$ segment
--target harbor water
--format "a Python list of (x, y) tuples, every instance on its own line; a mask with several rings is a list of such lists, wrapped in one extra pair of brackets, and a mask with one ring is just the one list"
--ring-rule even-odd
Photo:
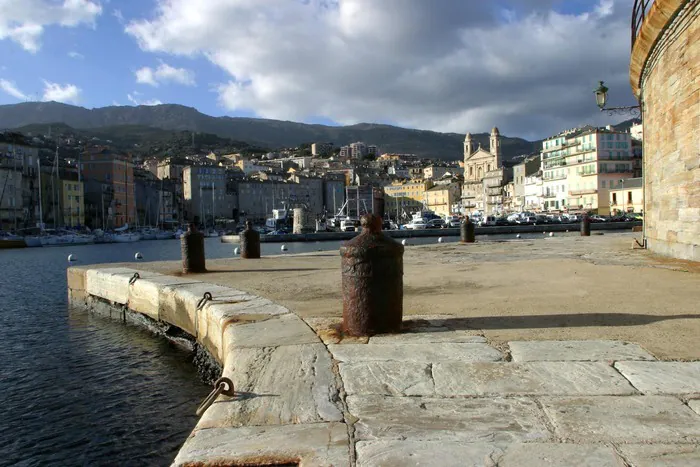
[[(135, 252), (140, 252), (145, 261), (176, 260), (180, 258), (180, 241), (162, 240), (131, 243), (0, 250), (0, 343), (0, 392), (3, 402), (3, 415), (0, 419), (0, 465), (40, 466), (154, 465), (169, 465), (196, 423), (195, 409), (211, 389), (201, 382), (187, 352), (148, 331), (67, 307), (66, 287), (67, 256), (72, 254), (79, 265), (133, 261)], [(287, 243), (287, 254), (339, 249), (341, 242)], [(206, 246), (207, 259), (231, 257), (236, 245), (221, 243), (218, 238), (207, 238)], [(262, 244), (262, 255), (281, 254), (279, 243)], [(411, 245), (437, 243), (436, 238), (410, 239)], [(459, 237), (444, 237), (444, 242), (456, 242)], [(529, 234), (522, 237), (541, 238), (541, 234)], [(487, 240), (499, 240), (500, 235)]]

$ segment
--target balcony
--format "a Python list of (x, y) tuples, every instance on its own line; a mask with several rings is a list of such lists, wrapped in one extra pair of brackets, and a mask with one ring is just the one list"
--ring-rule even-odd
[(558, 197), (557, 193), (545, 193), (543, 196), (543, 198), (547, 199), (551, 199), (556, 198)]
[(502, 194), (502, 190), (501, 187), (490, 187), (485, 189), (485, 191), (487, 195), (492, 196), (499, 196)]
[(574, 196), (583, 195), (594, 194), (595, 194), (599, 191), (596, 189), (582, 189), (578, 190), (571, 190), (569, 191), (569, 195)]
[(555, 176), (543, 177), (544, 182), (545, 181), (549, 181), (565, 179), (567, 178), (567, 174), (562, 174), (564, 175), (557, 175)]

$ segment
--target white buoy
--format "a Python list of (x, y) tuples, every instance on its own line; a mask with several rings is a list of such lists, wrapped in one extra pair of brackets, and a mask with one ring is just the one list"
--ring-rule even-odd
[(237, 246), (234, 250), (234, 255), (238, 255), (240, 254), (240, 250)]
[(438, 238), (438, 243), (443, 243), (443, 238), (441, 237)]
[(287, 250), (287, 247), (284, 243), (281, 247), (281, 251), (284, 252), (288, 251)]
[(550, 237), (553, 237), (554, 235), (553, 231), (552, 233), (551, 231), (549, 234)]
[(77, 257), (76, 259), (73, 254), (69, 254), (68, 258), (68, 262), (73, 262), (77, 261)]
[(140, 252), (136, 252), (134, 256), (135, 260), (142, 260), (143, 258), (142, 254)]
[(522, 235), (518, 234), (517, 233), (516, 238), (520, 239), (522, 237), (520, 236)]
[(567, 233), (570, 231), (567, 229), (566, 232)]
[(403, 239), (401, 242), (402, 245), (405, 246), (409, 243), (408, 242), (407, 239)]

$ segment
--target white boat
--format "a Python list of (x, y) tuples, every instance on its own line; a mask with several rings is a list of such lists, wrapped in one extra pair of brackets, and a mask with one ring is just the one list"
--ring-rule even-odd
[(46, 234), (39, 237), (42, 246), (62, 246), (73, 245), (90, 244), (95, 242), (95, 236), (93, 235), (82, 234), (65, 231), (47, 231)]
[(156, 240), (174, 239), (175, 237), (175, 232), (171, 231), (158, 231), (156, 234)]
[(213, 229), (208, 229), (204, 232), (204, 236), (207, 237), (220, 237), (219, 232)]
[(121, 232), (113, 234), (113, 238), (114, 242), (121, 243), (127, 243), (136, 242), (141, 240), (141, 235), (137, 233), (133, 232), (129, 232), (123, 231), (125, 232)]
[(174, 235), (176, 239), (180, 239), (181, 237), (185, 232), (185, 231), (181, 229), (177, 229), (179, 230), (175, 231)]
[(24, 240), (28, 248), (29, 247), (43, 247), (42, 243), (41, 238), (40, 236), (24, 236)]
[(141, 237), (141, 240), (156, 240), (157, 238), (157, 230), (149, 228), (144, 228), (139, 232)]

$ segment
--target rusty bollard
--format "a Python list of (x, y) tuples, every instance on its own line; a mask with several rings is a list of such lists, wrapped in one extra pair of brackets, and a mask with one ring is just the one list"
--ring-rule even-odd
[(205, 262), (204, 235), (198, 231), (194, 223), (190, 223), (187, 232), (181, 236), (182, 268), (184, 273), (199, 273), (206, 272)]
[(587, 213), (585, 213), (582, 218), (581, 221), (580, 230), (581, 236), (590, 236), (591, 226), (591, 222), (589, 217)]
[(246, 229), (240, 234), (241, 252), (241, 257), (247, 259), (255, 259), (260, 258), (261, 254), (260, 241), (260, 235), (257, 231), (253, 229), (251, 221), (246, 221)]
[(399, 332), (401, 328), (403, 309), (403, 259), (404, 247), (381, 232), (381, 218), (370, 214), (361, 217), (362, 232), (340, 248), (342, 276), (343, 314), (342, 332), (354, 336), (368, 336), (373, 334)]
[(460, 226), (460, 243), (475, 243), (475, 226), (471, 219), (467, 216)]

